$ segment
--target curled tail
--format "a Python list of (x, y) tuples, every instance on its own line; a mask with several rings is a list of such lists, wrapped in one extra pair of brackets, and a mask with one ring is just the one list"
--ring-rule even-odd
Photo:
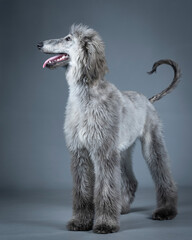
[(170, 65), (173, 68), (174, 72), (174, 77), (170, 85), (165, 89), (161, 92), (155, 95), (148, 100), (152, 103), (160, 99), (172, 91), (177, 85), (179, 81), (181, 74), (180, 70), (177, 64), (173, 61), (169, 59), (164, 59), (156, 62), (154, 64), (151, 71), (147, 73), (151, 74), (154, 73), (159, 65), (166, 64)]

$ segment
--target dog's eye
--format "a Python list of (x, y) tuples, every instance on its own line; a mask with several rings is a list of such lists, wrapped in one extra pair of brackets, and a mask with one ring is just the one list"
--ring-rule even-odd
[(67, 41), (71, 41), (71, 36), (70, 38), (69, 36), (64, 39)]

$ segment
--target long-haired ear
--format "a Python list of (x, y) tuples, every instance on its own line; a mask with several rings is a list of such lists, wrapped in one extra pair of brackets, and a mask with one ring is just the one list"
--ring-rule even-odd
[(84, 46), (84, 73), (86, 76), (89, 82), (93, 82), (98, 79), (102, 79), (105, 77), (104, 76), (108, 70), (106, 61), (105, 56), (104, 45), (101, 39), (98, 34), (94, 31), (89, 36), (85, 36), (83, 40)]

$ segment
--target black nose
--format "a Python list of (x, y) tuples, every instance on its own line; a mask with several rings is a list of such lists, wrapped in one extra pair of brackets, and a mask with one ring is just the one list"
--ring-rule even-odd
[(37, 45), (37, 48), (40, 49), (43, 47), (43, 42), (39, 42)]

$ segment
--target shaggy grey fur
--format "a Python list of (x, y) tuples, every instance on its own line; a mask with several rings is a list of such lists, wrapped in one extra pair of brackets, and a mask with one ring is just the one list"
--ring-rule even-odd
[(171, 90), (177, 82), (179, 77), (179, 72), (176, 63), (170, 60), (162, 60), (156, 63), (153, 68), (151, 73), (156, 70), (157, 66), (163, 63), (171, 65), (174, 69), (175, 75), (173, 82), (165, 91), (151, 98), (151, 102), (143, 95), (135, 92), (130, 91), (120, 92), (115, 86), (104, 79), (107, 67), (104, 50), (104, 45), (98, 33), (91, 29), (83, 25), (73, 25), (70, 34), (65, 38), (49, 40), (40, 43), (38, 46), (44, 53), (57, 53), (64, 54), (68, 57), (62, 61), (50, 61), (45, 65), (49, 68), (55, 68), (59, 66), (66, 66), (66, 77), (69, 87), (69, 96), (67, 105), (64, 129), (65, 133), (67, 146), (72, 156), (71, 168), (73, 177), (73, 215), (67, 226), (70, 231), (83, 231), (92, 229), (96, 233), (111, 233), (119, 230), (119, 223), (120, 213), (124, 214), (129, 212), (130, 204), (134, 198), (137, 185), (137, 181), (132, 170), (132, 162), (131, 157), (134, 144), (137, 139), (141, 139), (143, 154), (148, 165), (156, 186), (157, 198), (157, 208), (151, 218), (159, 220), (171, 219), (175, 217), (177, 213), (177, 192), (176, 187), (171, 175), (168, 164), (169, 160), (162, 134), (160, 121), (152, 102), (159, 99)]

